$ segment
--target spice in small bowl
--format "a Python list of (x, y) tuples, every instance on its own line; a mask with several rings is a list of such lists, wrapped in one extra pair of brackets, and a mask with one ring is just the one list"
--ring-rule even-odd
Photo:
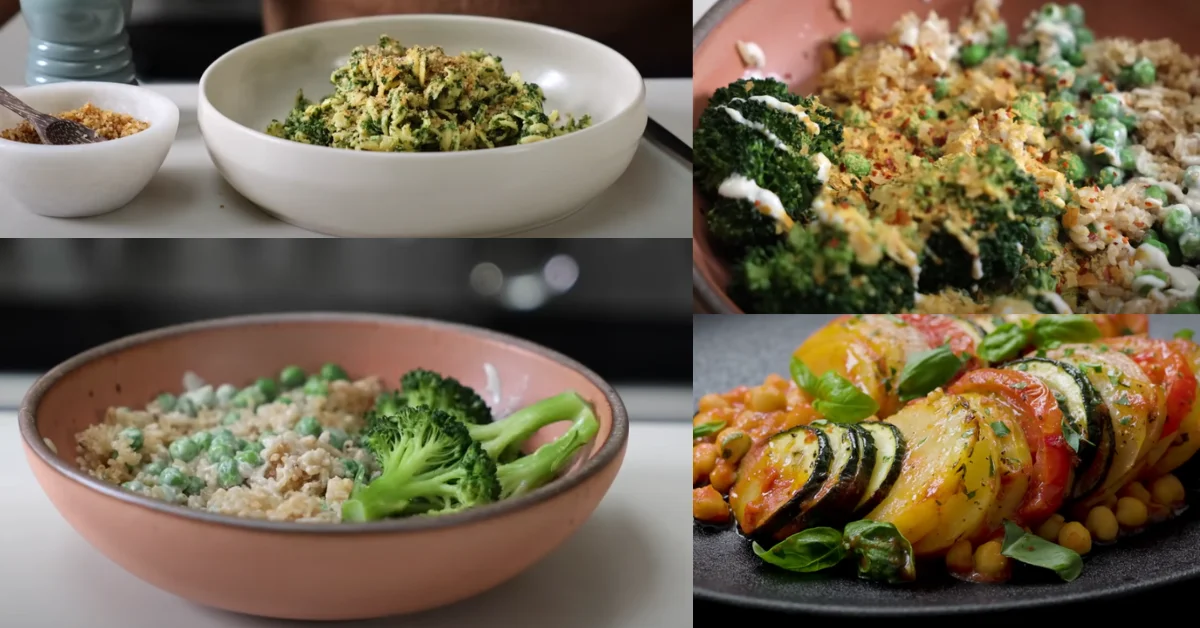
[[(149, 128), (149, 123), (137, 119), (129, 115), (106, 110), (88, 103), (80, 108), (55, 114), (58, 118), (79, 123), (91, 129), (106, 140), (113, 140), (136, 134)], [(0, 131), (0, 138), (12, 141), (30, 144), (42, 144), (35, 130), (29, 122), (23, 121), (18, 126)]]

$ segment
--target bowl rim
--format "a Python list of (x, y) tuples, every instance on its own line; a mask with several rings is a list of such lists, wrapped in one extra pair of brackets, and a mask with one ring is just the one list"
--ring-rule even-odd
[[(211, 319), (170, 326), (126, 336), (87, 350), (59, 364), (37, 379), (22, 400), (18, 413), (18, 423), (23, 442), (44, 464), (67, 479), (122, 503), (201, 523), (223, 525), (263, 532), (298, 534), (361, 534), (423, 531), (448, 528), (495, 519), (565, 494), (597, 475), (620, 457), (628, 440), (629, 420), (625, 406), (614, 388), (593, 371), (567, 356), (530, 341), (479, 327), (409, 316), (342, 312), (298, 312), (294, 313), (254, 314)], [(168, 503), (128, 491), (92, 477), (49, 449), (37, 429), (35, 411), (44, 394), (65, 376), (85, 364), (137, 345), (206, 330), (275, 323), (361, 322), (402, 325), (458, 333), (501, 343), (555, 362), (582, 375), (601, 391), (612, 410), (612, 427), (608, 438), (594, 455), (586, 459), (578, 469), (522, 496), (435, 517), (417, 517), (362, 523), (314, 523), (291, 521), (272, 521), (219, 514)]]
[[(540, 149), (535, 147), (558, 141), (555, 146), (563, 145), (562, 139), (581, 142), (598, 134), (602, 129), (606, 130), (637, 111), (645, 101), (646, 93), (645, 80), (636, 66), (618, 51), (596, 40), (559, 28), (518, 20), (485, 16), (427, 13), (414, 13), (355, 17), (316, 23), (283, 30), (263, 36), (242, 44), (221, 55), (206, 68), (198, 83), (198, 103), (201, 110), (208, 109), (216, 119), (255, 141), (266, 141), (270, 145), (293, 148), (317, 155), (349, 154), (351, 159), (400, 159), (414, 160), (484, 158), (488, 155), (506, 155)], [(528, 144), (464, 151), (414, 152), (378, 151), (363, 151), (312, 145), (276, 137), (236, 121), (226, 115), (207, 98), (207, 85), (214, 68), (236, 55), (269, 40), (300, 36), (306, 33), (356, 26), (366, 23), (394, 21), (437, 21), (492, 24), (509, 28), (521, 28), (565, 37), (583, 45), (597, 47), (611, 53), (622, 67), (637, 77), (637, 91), (627, 105), (607, 119), (571, 133)]]
[[(139, 100), (152, 102), (163, 107), (168, 114), (166, 120), (154, 121), (142, 120), (151, 124), (147, 129), (129, 136), (90, 144), (60, 145), (29, 144), (0, 138), (0, 150), (47, 153), (53, 151), (58, 153), (103, 150), (112, 150), (106, 147), (125, 140), (151, 142), (170, 125), (172, 119), (177, 131), (180, 114), (179, 106), (169, 98), (144, 86), (119, 83), (80, 81), (61, 82), (17, 87), (11, 90), (17, 97), (23, 98), (23, 94), (34, 92), (77, 92), (85, 94), (95, 94), (103, 92), (124, 92)], [(122, 147), (130, 147), (132, 142), (125, 142)]]

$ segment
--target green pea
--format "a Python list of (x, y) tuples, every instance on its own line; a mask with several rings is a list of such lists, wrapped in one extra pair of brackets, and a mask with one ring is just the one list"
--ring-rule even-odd
[(1066, 153), (1060, 157), (1059, 165), (1059, 169), (1070, 182), (1077, 183), (1081, 182), (1088, 176), (1088, 168), (1082, 159), (1076, 153)]
[(242, 484), (243, 478), (238, 468), (237, 462), (232, 459), (226, 459), (217, 464), (217, 480), (219, 485), (224, 488), (228, 488)]
[(356, 461), (348, 458), (342, 460), (343, 472), (341, 477), (350, 478), (355, 478), (363, 467)]
[(1153, 63), (1148, 59), (1144, 57), (1137, 60), (1130, 68), (1130, 72), (1131, 84), (1138, 87), (1147, 87), (1154, 83), (1156, 79), (1156, 69)]
[(1124, 178), (1124, 172), (1119, 168), (1112, 166), (1105, 166), (1099, 172), (1097, 176), (1097, 184), (1101, 187), (1116, 186), (1123, 182)]
[(1179, 248), (1181, 253), (1186, 261), (1194, 261), (1200, 258), (1200, 225), (1193, 225), (1193, 228), (1182, 235), (1179, 240)]
[(1120, 167), (1125, 170), (1131, 172), (1136, 172), (1136, 157), (1132, 148), (1127, 146), (1120, 148), (1118, 153), (1120, 162)]
[(1200, 187), (1200, 166), (1189, 166), (1185, 171), (1182, 177), (1182, 187), (1190, 189)]
[(186, 482), (184, 489), (184, 492), (188, 495), (199, 495), (207, 486), (206, 482), (203, 479), (196, 476), (188, 476)]
[(1093, 43), (1095, 41), (1095, 37), (1093, 31), (1086, 27), (1082, 27), (1075, 28), (1075, 39), (1077, 46), (1081, 47), (1085, 45)]
[(1056, 128), (1061, 128), (1062, 125), (1074, 119), (1078, 116), (1078, 112), (1075, 106), (1069, 102), (1057, 101), (1050, 104), (1047, 113), (1048, 121)]
[(1105, 118), (1094, 121), (1094, 137), (1098, 139), (1103, 139), (1105, 138), (1113, 140), (1118, 147), (1127, 141), (1128, 133), (1125, 127), (1118, 120)]
[(1055, 3), (1048, 3), (1043, 5), (1039, 11), (1039, 15), (1046, 21), (1059, 21), (1063, 19), (1064, 15), (1062, 7)]
[(964, 47), (961, 52), (960, 59), (962, 66), (968, 68), (977, 66), (985, 60), (988, 54), (988, 48), (981, 44), (971, 44)]
[(217, 398), (212, 386), (207, 385), (188, 393), (188, 396), (198, 408), (210, 408), (215, 406), (217, 402)]
[(159, 481), (160, 485), (178, 488), (183, 486), (186, 482), (186, 476), (182, 471), (175, 467), (167, 467), (159, 476)]
[(312, 416), (305, 416), (298, 421), (295, 427), (295, 431), (301, 435), (310, 436), (319, 436), (322, 430), (322, 426), (316, 418)]
[(344, 445), (349, 439), (348, 434), (343, 430), (339, 428), (332, 428), (327, 431), (329, 435), (329, 444), (336, 449), (342, 450)]
[(1078, 49), (1074, 49), (1064, 54), (1064, 59), (1072, 66), (1076, 68), (1082, 67), (1086, 62), (1086, 58), (1082, 51)]
[(1053, 85), (1058, 84), (1061, 80), (1063, 88), (1074, 83), (1074, 69), (1072, 65), (1066, 61), (1060, 60), (1056, 60), (1047, 63), (1042, 66), (1041, 70), (1048, 84)]
[(308, 379), (304, 386), (303, 390), (306, 395), (313, 396), (326, 396), (328, 393), (328, 383), (317, 376), (313, 376)]
[(262, 392), (255, 386), (250, 386), (241, 390), (234, 396), (232, 404), (235, 408), (245, 408), (254, 409), (266, 401)]
[(231, 444), (214, 442), (209, 448), (207, 454), (210, 461), (215, 462), (219, 462), (225, 460), (232, 459), (236, 453), (234, 448)]
[(181, 438), (171, 443), (168, 448), (170, 453), (173, 458), (185, 462), (189, 462), (197, 457), (201, 450), (195, 442), (188, 438)]
[(1072, 3), (1064, 7), (1064, 19), (1073, 26), (1078, 27), (1083, 25), (1085, 20), (1085, 13), (1083, 8), (1077, 3)]
[[(1139, 270), (1135, 275), (1135, 279), (1145, 277), (1152, 277), (1161, 281), (1166, 285), (1170, 286), (1170, 278), (1165, 272), (1155, 269)], [(1138, 291), (1143, 296), (1147, 295), (1152, 290), (1152, 283), (1144, 283)]]
[(1144, 195), (1147, 200), (1153, 199), (1153, 200), (1157, 201), (1158, 206), (1164, 206), (1167, 202), (1168, 199), (1164, 189), (1156, 185), (1151, 185), (1145, 189)]
[(258, 453), (262, 451), (265, 447), (263, 443), (259, 440), (248, 440), (243, 448), (243, 451), (252, 451)]
[(1128, 133), (1131, 134), (1137, 130), (1138, 121), (1136, 116), (1131, 112), (1127, 110), (1124, 110), (1120, 113), (1119, 113), (1116, 119), (1124, 125)]
[(935, 81), (932, 94), (935, 99), (940, 100), (945, 98), (948, 96), (950, 89), (949, 80), (942, 78), (940, 78)]
[(136, 452), (141, 450), (144, 443), (143, 434), (141, 430), (135, 427), (128, 427), (119, 432), (119, 437), (125, 439), (129, 444), (131, 449)]
[(1176, 241), (1185, 233), (1192, 229), (1193, 217), (1188, 206), (1181, 204), (1169, 205), (1162, 211), (1161, 218), (1161, 222), (1163, 234), (1166, 238)]
[(266, 402), (271, 402), (278, 396), (278, 387), (276, 383), (272, 378), (262, 377), (257, 379), (254, 385), (259, 391)]
[(1039, 54), (1039, 44), (1034, 43), (1022, 48), (1018, 54), (1018, 58), (1025, 62), (1033, 64), (1037, 63)]
[(1077, 120), (1064, 126), (1063, 131), (1063, 135), (1072, 142), (1078, 145), (1082, 145), (1090, 141), (1093, 133), (1094, 123), (1090, 120), (1085, 119), (1083, 120)]
[(236, 460), (253, 466), (257, 466), (262, 463), (260, 456), (256, 451), (248, 450), (238, 452), (235, 456)]
[(1153, 230), (1147, 230), (1143, 239), (1142, 244), (1149, 245), (1162, 251), (1166, 255), (1170, 255), (1170, 248), (1165, 243), (1160, 240)]
[(298, 366), (290, 365), (281, 370), (279, 381), (285, 389), (293, 389), (303, 386), (306, 380), (306, 373)]
[(161, 412), (172, 412), (178, 399), (172, 393), (163, 393), (157, 396), (155, 400)]
[(859, 51), (861, 44), (859, 38), (849, 30), (843, 30), (835, 39), (835, 45), (838, 55), (843, 58), (851, 56)]
[(993, 50), (1000, 51), (1004, 49), (1008, 43), (1009, 35), (1006, 23), (1000, 22), (989, 31), (989, 43)]
[(1097, 147), (1102, 147), (1109, 150), (1101, 152), (1097, 150), (1096, 155), (1097, 159), (1107, 165), (1120, 166), (1119, 156), (1119, 152), (1120, 147), (1116, 141), (1110, 138), (1097, 138), (1093, 144)]
[(240, 412), (236, 411), (231, 411), (226, 413), (223, 417), (221, 421), (221, 425), (228, 426), (237, 423), (241, 418)]
[(348, 375), (342, 367), (333, 363), (327, 363), (320, 368), (320, 378), (323, 380), (328, 381), (349, 380)]
[(202, 450), (207, 449), (211, 444), (213, 436), (210, 432), (202, 431), (194, 434), (189, 438)]
[(1117, 97), (1111, 94), (1104, 94), (1093, 100), (1091, 111), (1093, 117), (1098, 118), (1112, 118), (1117, 116), (1122, 109), (1120, 101)]
[(249, 441), (245, 439), (238, 438), (235, 445), (235, 450), (239, 452), (245, 450), (249, 447)]
[(142, 482), (135, 480), (131, 480), (120, 485), (127, 490), (135, 492), (141, 492), (145, 490), (146, 486)]
[(190, 397), (182, 396), (178, 398), (174, 411), (190, 417), (195, 417), (198, 411), (195, 403)]
[(157, 476), (167, 467), (167, 463), (162, 460), (155, 460), (144, 465), (141, 470), (144, 475)]
[(216, 391), (217, 406), (222, 407), (226, 407), (231, 403), (238, 391), (237, 387), (231, 384), (226, 383), (219, 386)]

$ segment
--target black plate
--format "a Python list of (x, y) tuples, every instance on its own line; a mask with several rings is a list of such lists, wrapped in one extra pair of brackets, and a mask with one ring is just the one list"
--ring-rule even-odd
[[(1033, 570), (1021, 570), (1012, 582), (1001, 585), (976, 585), (955, 580), (935, 565), (920, 571), (919, 581), (909, 586), (887, 586), (858, 580), (853, 573), (810, 575), (789, 573), (761, 562), (732, 527), (719, 529), (693, 524), (693, 591), (699, 599), (777, 611), (860, 616), (896, 616), (939, 615), (1011, 610), (1118, 596), (1146, 590), (1200, 575), (1200, 507), (1193, 507), (1177, 518), (1110, 546), (1098, 547), (1086, 557), (1082, 576), (1069, 584)], [(723, 391), (739, 385), (756, 385), (771, 372), (786, 375), (791, 352), (810, 335), (834, 317), (829, 315), (743, 316), (696, 315), (693, 326), (693, 384), (694, 404), (706, 392)], [(1170, 338), (1180, 328), (1200, 329), (1200, 316), (1151, 316), (1151, 335)], [(1193, 488), (1196, 465), (1190, 464), (1179, 472)], [(1200, 493), (1190, 489), (1189, 502), (1196, 503)]]

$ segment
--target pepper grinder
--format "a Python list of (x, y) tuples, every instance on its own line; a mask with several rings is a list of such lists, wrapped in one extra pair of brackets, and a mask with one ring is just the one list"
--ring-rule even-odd
[(135, 72), (127, 30), (132, 8), (132, 0), (21, 0), (21, 9), (30, 33), (30, 43), (26, 79), (28, 85), (73, 81), (98, 81), (135, 84)]

